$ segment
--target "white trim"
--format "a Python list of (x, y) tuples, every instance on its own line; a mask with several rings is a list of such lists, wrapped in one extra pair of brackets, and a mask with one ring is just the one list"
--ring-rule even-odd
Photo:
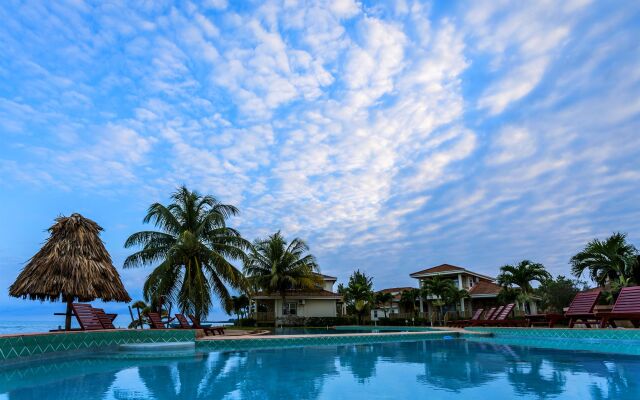
[(460, 270), (451, 270), (439, 272), (423, 273), (414, 273), (410, 274), (410, 277), (418, 279), (425, 277), (437, 276), (446, 275), (466, 274), (475, 276), (492, 281), (492, 282), (496, 280), (496, 278), (491, 277), (481, 274), (470, 271), (466, 269), (462, 269)]

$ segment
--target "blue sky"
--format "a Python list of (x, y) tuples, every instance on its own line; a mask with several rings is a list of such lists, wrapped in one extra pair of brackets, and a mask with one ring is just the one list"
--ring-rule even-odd
[[(445, 262), (495, 276), (500, 266), (526, 258), (541, 262), (554, 274), (568, 274), (568, 259), (590, 239), (623, 230), (640, 247), (640, 5), (636, 2), (547, 1), (399, 2), (234, 2), (221, 0), (199, 2), (19, 2), (10, 0), (0, 3), (0, 218), (0, 285), (6, 289), (46, 238), (46, 231), (56, 216), (79, 212), (105, 227), (103, 238), (130, 292), (135, 299), (150, 268), (122, 271), (125, 237), (139, 229), (148, 204), (167, 201), (169, 193), (182, 183), (240, 207), (242, 214), (231, 222), (249, 239), (277, 231), (307, 239), (324, 272), (345, 280), (356, 267), (371, 273), (378, 288), (413, 284), (408, 273)], [(37, 319), (62, 307), (13, 299), (0, 295), (2, 311)], [(125, 313), (122, 304), (108, 306)]]

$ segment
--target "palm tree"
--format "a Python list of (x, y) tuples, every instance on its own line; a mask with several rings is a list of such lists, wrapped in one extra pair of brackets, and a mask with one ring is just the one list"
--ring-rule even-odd
[(588, 271), (590, 278), (600, 286), (610, 284), (622, 287), (634, 284), (640, 284), (640, 257), (636, 248), (632, 245), (626, 242), (626, 234), (620, 233), (615, 233), (603, 241), (595, 239), (588, 243), (583, 250), (571, 258), (572, 272), (576, 277), (580, 277), (585, 271)]
[(250, 301), (248, 295), (242, 294), (238, 296), (231, 296), (230, 300), (227, 302), (227, 306), (225, 311), (229, 314), (234, 313), (236, 316), (238, 325), (240, 325), (240, 319), (245, 317), (245, 310), (249, 307)]
[(321, 283), (321, 278), (316, 274), (320, 272), (314, 256), (308, 253), (309, 249), (303, 240), (296, 238), (288, 243), (279, 231), (263, 239), (257, 239), (254, 243), (252, 250), (244, 266), (244, 271), (250, 282), (252, 284), (268, 293), (279, 293), (284, 308), (287, 291), (298, 289), (316, 289)]
[(438, 277), (434, 277), (424, 281), (423, 286), (423, 291), (425, 295), (431, 295), (436, 298), (432, 303), (439, 308), (439, 322), (442, 323), (443, 319), (443, 307), (448, 304), (450, 304), (448, 297), (450, 293), (458, 290), (458, 289), (454, 282), (450, 279), (443, 279)]
[(516, 285), (520, 288), (523, 293), (531, 293), (533, 289), (531, 282), (536, 281), (540, 283), (552, 278), (543, 265), (539, 263), (535, 263), (528, 260), (524, 260), (515, 265), (505, 265), (500, 268), (501, 273), (497, 276), (497, 283), (504, 287)]
[(387, 310), (386, 306), (391, 303), (393, 299), (393, 295), (391, 293), (387, 292), (377, 292), (375, 296), (375, 302), (380, 305), (381, 304), (382, 306), (385, 318), (387, 318)]
[(246, 282), (242, 274), (229, 260), (246, 260), (246, 250), (251, 247), (250, 243), (241, 237), (239, 232), (227, 226), (226, 219), (239, 213), (233, 205), (222, 204), (210, 195), (203, 196), (182, 186), (171, 195), (172, 203), (167, 206), (157, 203), (151, 205), (143, 221), (145, 223), (153, 222), (160, 231), (144, 231), (132, 234), (125, 242), (125, 247), (142, 246), (142, 250), (136, 252), (125, 259), (124, 267), (128, 268), (157, 264), (145, 282), (143, 291), (146, 301), (165, 296), (172, 302), (177, 303), (182, 313), (193, 314), (202, 319), (206, 318), (212, 305), (212, 292), (220, 299), (223, 309), (230, 296), (227, 285), (240, 290), (246, 289)]
[(131, 308), (136, 309), (137, 313), (138, 319), (132, 322), (129, 326), (129, 328), (144, 328), (145, 321), (142, 317), (150, 310), (146, 303), (142, 300), (138, 300), (131, 305)]
[(404, 308), (410, 310), (411, 314), (415, 316), (416, 310), (416, 301), (420, 298), (421, 293), (419, 289), (408, 289), (401, 292), (400, 302)]
[(374, 299), (372, 278), (369, 277), (364, 273), (357, 270), (350, 276), (348, 284), (346, 287), (339, 285), (339, 292), (344, 296), (344, 300), (348, 306), (352, 308), (356, 313), (358, 320), (358, 324), (362, 323), (362, 318), (367, 308)]

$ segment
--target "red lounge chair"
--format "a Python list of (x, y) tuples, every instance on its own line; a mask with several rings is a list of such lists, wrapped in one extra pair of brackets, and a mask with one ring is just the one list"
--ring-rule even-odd
[(175, 314), (176, 320), (178, 321), (180, 330), (181, 329), (193, 329), (191, 325), (189, 324), (187, 319), (186, 318), (183, 314)]
[(511, 303), (506, 306), (490, 321), (484, 325), (492, 326), (524, 326), (528, 325), (528, 321), (525, 319), (507, 319), (515, 307), (515, 303)]
[(591, 291), (577, 293), (564, 316), (569, 319), (569, 328), (573, 328), (576, 322), (582, 321), (585, 324), (587, 328), (591, 328), (592, 323), (597, 325), (601, 320), (592, 312), (601, 294), (600, 290), (593, 290)]
[(544, 314), (533, 314), (525, 316), (529, 327), (532, 327), (536, 325), (545, 325), (549, 328), (552, 328), (560, 321), (565, 319), (564, 314), (556, 313), (546, 313)]
[(96, 316), (100, 322), (102, 326), (103, 329), (115, 329), (115, 326), (113, 325), (113, 321), (117, 315), (118, 314), (106, 314), (104, 310), (99, 308), (93, 308), (93, 311)]
[(166, 329), (165, 325), (162, 321), (161, 316), (159, 313), (153, 312), (148, 312), (147, 315), (151, 329)]
[(596, 313), (596, 317), (601, 318), (600, 328), (605, 328), (610, 324), (613, 328), (617, 327), (615, 320), (629, 320), (635, 328), (640, 328), (640, 286), (622, 288), (614, 305), (612, 310), (609, 312)]
[(100, 320), (96, 315), (92, 306), (89, 304), (72, 303), (72, 308), (73, 312), (77, 319), (82, 330), (100, 330), (104, 329), (102, 324)]
[(475, 311), (471, 318), (472, 319), (455, 321), (452, 324), (452, 326), (457, 327), (462, 327), (467, 326), (470, 324), (474, 321), (479, 320), (484, 310), (484, 309), (480, 308)]
[(216, 332), (220, 335), (224, 335), (225, 334), (224, 329), (223, 327), (203, 327), (200, 323), (198, 318), (191, 314), (189, 314), (189, 318), (190, 318), (193, 324), (193, 328), (196, 329), (201, 329), (205, 331), (205, 335), (210, 333), (215, 336)]
[(504, 308), (504, 306), (500, 306), (496, 309), (495, 307), (490, 309), (485, 316), (485, 318), (481, 320), (480, 319), (472, 322), (469, 326), (478, 326), (483, 325), (494, 320), (498, 315), (500, 313), (501, 313)]

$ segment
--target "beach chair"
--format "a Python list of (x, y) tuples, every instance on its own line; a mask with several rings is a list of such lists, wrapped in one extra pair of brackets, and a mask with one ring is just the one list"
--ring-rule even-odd
[(510, 303), (504, 307), (501, 311), (497, 313), (492, 320), (484, 324), (488, 326), (524, 326), (528, 325), (528, 321), (525, 319), (507, 319), (515, 307), (515, 303)]
[(479, 320), (483, 313), (484, 309), (480, 308), (475, 311), (471, 318), (467, 320), (463, 320), (455, 321), (452, 324), (453, 327), (462, 327), (467, 326), (473, 322), (474, 321)]
[(162, 319), (160, 314), (156, 312), (148, 312), (147, 315), (151, 329), (166, 329), (166, 327)]
[(79, 323), (81, 330), (100, 330), (104, 329), (102, 324), (100, 320), (96, 315), (93, 308), (90, 304), (74, 303), (71, 306), (74, 314)]
[(495, 319), (499, 313), (501, 313), (504, 308), (504, 306), (499, 306), (497, 309), (494, 307), (489, 310), (485, 316), (484, 319), (479, 319), (471, 322), (469, 326), (479, 326), (487, 323)]
[(205, 335), (210, 333), (214, 336), (217, 332), (220, 336), (225, 334), (224, 329), (223, 327), (205, 327), (201, 325), (199, 319), (193, 315), (189, 313), (189, 318), (190, 318), (193, 324), (193, 328), (196, 329), (201, 329), (205, 331)]
[(175, 317), (179, 324), (179, 329), (193, 329), (193, 328), (189, 323), (185, 316), (182, 314), (175, 314)]
[(94, 313), (100, 322), (102, 326), (103, 329), (116, 329), (114, 325), (113, 326), (113, 321), (117, 315), (118, 314), (109, 314), (105, 313), (104, 309), (97, 308), (93, 308)]
[(595, 316), (601, 318), (600, 327), (605, 328), (609, 325), (614, 328), (618, 327), (615, 322), (617, 320), (629, 320), (635, 328), (640, 328), (640, 286), (622, 288), (614, 305), (612, 310), (609, 312), (597, 312)]
[(600, 290), (592, 290), (590, 291), (577, 293), (564, 316), (569, 319), (569, 328), (573, 328), (575, 324), (580, 322), (584, 323), (587, 328), (591, 328), (591, 324), (598, 326), (601, 318), (596, 317), (593, 310), (600, 297), (601, 293)]

